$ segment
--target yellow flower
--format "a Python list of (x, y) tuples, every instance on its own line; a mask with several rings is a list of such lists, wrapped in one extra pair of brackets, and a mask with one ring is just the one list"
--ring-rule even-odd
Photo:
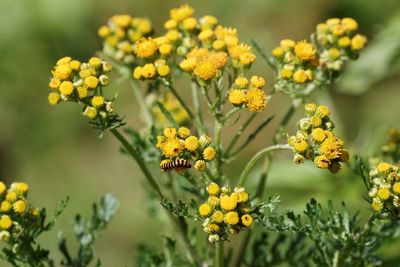
[(12, 203), (16, 201), (17, 200), (17, 196), (16, 192), (12, 191), (11, 191), (7, 193), (5, 199), (10, 202)]
[(207, 225), (207, 230), (211, 233), (217, 233), (219, 231), (220, 227), (216, 224), (211, 223)]
[(95, 67), (95, 69), (100, 67), (102, 64), (102, 60), (98, 57), (91, 57), (88, 62), (90, 66), (91, 65), (94, 69)]
[(335, 60), (340, 57), (341, 53), (340, 50), (336, 49), (338, 48), (332, 47), (334, 48), (330, 48), (328, 51), (330, 59)]
[(142, 33), (147, 34), (151, 32), (152, 30), (152, 25), (150, 20), (142, 18), (136, 18), (131, 24), (136, 26), (138, 31)]
[(138, 66), (134, 69), (133, 73), (133, 77), (136, 79), (140, 79), (142, 76), (142, 67)]
[(26, 193), (29, 189), (29, 187), (27, 183), (21, 182), (16, 182), (11, 185), (11, 188), (17, 192), (18, 194), (22, 194)]
[(129, 26), (131, 22), (132, 19), (130, 15), (122, 14), (124, 15), (114, 15), (112, 18), (111, 16), (111, 20), (116, 26), (124, 28)]
[(88, 88), (89, 89), (93, 89), (97, 87), (99, 82), (98, 78), (94, 76), (90, 76), (85, 78), (84, 83)]
[(9, 229), (11, 227), (12, 223), (12, 222), (11, 218), (7, 215), (2, 215), (0, 218), (0, 228), (1, 228), (5, 230)]
[(98, 29), (98, 33), (97, 31), (99, 37), (104, 38), (108, 36), (111, 32), (110, 28), (108, 26), (104, 25), (102, 26)]
[(248, 53), (246, 52), (241, 55), (239, 59), (241, 64), (245, 65), (246, 66), (250, 65), (251, 64), (255, 61), (256, 57), (256, 55), (252, 53)]
[(326, 135), (325, 131), (321, 128), (317, 128), (312, 131), (312, 137), (314, 141), (319, 142), (319, 143), (324, 141), (326, 137)]
[(184, 29), (188, 30), (192, 30), (196, 28), (197, 24), (197, 20), (195, 18), (191, 17), (184, 19), (182, 23)]
[(61, 83), (59, 89), (62, 94), (66, 96), (67, 96), (71, 95), (74, 89), (72, 82), (68, 81), (65, 81)]
[(305, 152), (308, 148), (309, 147), (308, 143), (304, 140), (298, 140), (297, 141), (296, 140), (294, 144), (294, 148), (298, 153), (302, 153)]
[(60, 95), (58, 93), (52, 92), (48, 95), (48, 100), (49, 104), (55, 106), (53, 105), (57, 105), (60, 101)]
[(294, 81), (298, 83), (302, 83), (306, 82), (308, 78), (306, 72), (302, 69), (300, 69), (296, 71), (293, 76)]
[(217, 207), (219, 204), (220, 203), (220, 199), (218, 197), (214, 196), (210, 196), (207, 201), (208, 204), (213, 208)]
[(172, 45), (165, 43), (167, 44), (163, 44), (159, 47), (159, 51), (161, 55), (167, 55), (171, 54), (172, 49)]
[(176, 30), (171, 30), (167, 32), (165, 36), (166, 36), (168, 40), (173, 42), (174, 41), (178, 40), (180, 37), (180, 33)]
[(218, 210), (214, 212), (212, 216), (212, 218), (213, 222), (218, 223), (222, 223), (224, 218), (224, 215), (222, 211)]
[(357, 30), (358, 26), (358, 24), (354, 19), (350, 18), (343, 18), (342, 20), (342, 24), (345, 25), (348, 30), (352, 31)]
[(263, 110), (265, 108), (266, 104), (266, 96), (263, 90), (255, 88), (252, 88), (248, 90), (246, 94), (246, 106), (250, 112), (259, 112)]
[(322, 119), (328, 117), (330, 115), (330, 111), (328, 107), (323, 105), (321, 105), (317, 107), (316, 112), (315, 114)]
[(25, 201), (21, 200), (16, 201), (13, 205), (13, 208), (14, 212), (19, 213), (24, 213), (26, 209), (26, 205)]
[(135, 49), (134, 50), (137, 57), (142, 58), (148, 58), (154, 55), (157, 50), (157, 45), (153, 39), (149, 38), (140, 38), (136, 43)]
[(215, 183), (212, 183), (208, 185), (207, 188), (207, 192), (211, 195), (215, 196), (219, 194), (220, 193), (220, 189), (219, 185)]
[(198, 36), (199, 40), (204, 41), (211, 39), (214, 35), (214, 34), (213, 30), (209, 29), (204, 29), (206, 30), (201, 31)]
[(185, 4), (178, 8), (171, 9), (170, 11), (170, 15), (171, 19), (175, 20), (175, 21), (179, 22), (191, 16), (192, 16), (193, 12), (194, 12), (192, 8), (189, 5)]
[(104, 105), (104, 97), (102, 96), (94, 96), (91, 101), (92, 106), (98, 108)]
[(177, 22), (175, 20), (171, 19), (169, 20), (167, 20), (164, 24), (164, 28), (168, 30), (171, 30), (176, 28), (177, 26)]
[(314, 159), (314, 163), (318, 168), (327, 169), (329, 168), (330, 161), (329, 160), (325, 155), (320, 155), (322, 156), (318, 156)]
[(84, 114), (87, 118), (92, 119), (96, 118), (97, 114), (97, 112), (95, 108), (91, 107), (86, 107), (86, 110), (85, 108)]
[(226, 195), (225, 195), (220, 198), (220, 204), (223, 209), (227, 211), (229, 211), (235, 209), (237, 205), (237, 201), (235, 197), (230, 196)]
[(205, 161), (203, 160), (197, 160), (194, 165), (194, 168), (198, 171), (202, 171), (206, 169), (207, 165)]
[(49, 83), (48, 86), (52, 89), (58, 89), (58, 88), (60, 84), (61, 83), (59, 79), (55, 78), (52, 78)]
[(388, 172), (391, 168), (391, 165), (389, 163), (385, 162), (380, 162), (377, 167), (377, 169), (380, 173), (384, 173)]
[(252, 76), (250, 80), (251, 84), (257, 88), (259, 88), (260, 89), (264, 87), (265, 83), (265, 79), (263, 77), (257, 76)]
[(228, 98), (230, 103), (234, 105), (240, 105), (244, 103), (246, 99), (246, 96), (243, 90), (236, 89), (232, 89), (229, 94), (229, 98)]
[(287, 68), (283, 68), (280, 72), (280, 74), (281, 78), (286, 79), (288, 79), (292, 77), (293, 73), (293, 71), (292, 70)]
[(296, 43), (293, 40), (289, 39), (283, 39), (282, 41), (281, 39), (280, 45), (283, 49), (287, 49), (295, 47)]
[(249, 227), (252, 225), (253, 220), (252, 216), (248, 214), (244, 214), (241, 218), (241, 221), (244, 226)]
[(183, 149), (183, 145), (181, 141), (175, 138), (171, 138), (173, 139), (168, 139), (162, 147), (162, 151), (164, 156), (171, 158), (179, 154), (179, 152)]
[(214, 63), (208, 61), (204, 61), (197, 64), (193, 72), (195, 76), (203, 80), (207, 81), (215, 77), (217, 73), (217, 69)]
[(341, 47), (346, 47), (350, 45), (351, 43), (351, 41), (349, 37), (347, 36), (345, 36), (340, 38), (339, 37), (338, 44)]
[(189, 129), (186, 127), (180, 127), (178, 130), (178, 134), (180, 138), (186, 138), (191, 135), (190, 129)]
[(156, 70), (155, 66), (151, 63), (148, 63), (143, 66), (141, 71), (144, 78), (151, 78), (155, 76)]
[(244, 88), (247, 86), (249, 81), (248, 82), (247, 78), (243, 77), (239, 77), (235, 79), (234, 84), (238, 87), (243, 89)]
[(322, 120), (321, 118), (317, 116), (313, 116), (310, 121), (313, 127), (318, 127), (322, 125)]
[(79, 86), (77, 89), (78, 95), (80, 99), (86, 98), (88, 94), (88, 92), (86, 88), (85, 87)]
[(169, 128), (165, 128), (163, 132), (164, 136), (168, 138), (172, 138), (176, 137), (177, 132), (176, 128), (168, 127)]
[(380, 212), (383, 208), (383, 203), (379, 200), (374, 200), (371, 205), (372, 209), (376, 212)]
[(206, 161), (211, 161), (215, 158), (216, 154), (216, 150), (212, 147), (207, 147), (203, 152), (203, 156)]
[(207, 217), (211, 214), (212, 210), (210, 206), (206, 203), (202, 204), (199, 208), (199, 214), (203, 217)]
[(5, 186), (4, 182), (0, 181), (0, 195), (2, 195), (6, 190), (6, 184)]
[(304, 41), (297, 42), (294, 48), (294, 49), (296, 56), (302, 60), (306, 61), (309, 60), (314, 59), (315, 57), (316, 50), (312, 44), (304, 40)]
[(356, 34), (351, 40), (351, 46), (352, 50), (356, 50), (356, 51), (360, 50), (364, 48), (366, 41), (367, 43), (367, 39), (366, 37), (359, 34)]
[(284, 52), (284, 51), (282, 47), (277, 47), (272, 50), (272, 55), (277, 58), (281, 58), (283, 56)]
[(386, 188), (380, 188), (377, 193), (378, 197), (382, 200), (386, 200), (390, 198), (391, 194), (390, 190)]
[(331, 18), (327, 20), (326, 23), (327, 25), (331, 26), (339, 24), (341, 21), (339, 18)]
[(392, 190), (393, 188), (393, 192), (397, 194), (400, 194), (400, 182), (398, 182), (394, 184)]
[(338, 138), (334, 137), (329, 137), (325, 139), (320, 146), (320, 150), (322, 154), (324, 154), (329, 160), (332, 159), (338, 158), (341, 155), (343, 147), (343, 141)]
[(157, 72), (159, 76), (164, 77), (168, 75), (169, 75), (170, 71), (170, 67), (167, 65), (162, 65), (158, 67), (157, 68)]
[(3, 212), (7, 212), (11, 210), (12, 206), (12, 204), (10, 202), (6, 201), (2, 201), (0, 205), (0, 211)]
[(56, 62), (56, 65), (60, 65), (69, 64), (69, 62), (73, 59), (70, 57), (64, 57), (60, 59)]
[(78, 71), (80, 67), (81, 63), (77, 60), (73, 60), (69, 63), (69, 67), (70, 66), (72, 70)]
[(185, 148), (189, 150), (189, 151), (193, 151), (197, 150), (197, 149), (199, 146), (198, 138), (194, 136), (191, 136), (185, 139)]
[(216, 50), (223, 50), (221, 49), (225, 48), (226, 45), (224, 41), (222, 40), (215, 40), (213, 43), (213, 48)]
[(239, 218), (238, 213), (234, 211), (231, 211), (226, 214), (225, 219), (226, 223), (231, 225), (235, 225), (239, 222)]
[(71, 67), (67, 64), (62, 64), (64, 65), (60, 65), (56, 66), (53, 72), (54, 77), (60, 80), (63, 80), (68, 79), (72, 71)]
[(190, 58), (183, 60), (179, 65), (182, 70), (189, 72), (194, 71), (192, 70), (196, 67), (197, 61), (195, 58)]

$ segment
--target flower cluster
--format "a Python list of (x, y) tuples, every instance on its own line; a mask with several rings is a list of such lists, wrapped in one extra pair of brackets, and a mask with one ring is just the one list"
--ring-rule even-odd
[(350, 59), (356, 58), (361, 50), (363, 49), (367, 40), (365, 36), (356, 33), (359, 24), (352, 18), (345, 18), (341, 19), (337, 18), (332, 18), (323, 23), (317, 24), (315, 40), (316, 39), (318, 49), (320, 65), (328, 69), (339, 71), (343, 69), (344, 63)]
[(216, 156), (216, 151), (214, 147), (210, 146), (212, 139), (205, 135), (198, 137), (191, 135), (191, 131), (185, 127), (180, 127), (179, 129), (173, 128), (165, 128), (163, 136), (158, 136), (156, 147), (161, 150), (163, 159), (160, 164), (161, 169), (165, 171), (172, 169), (174, 169), (179, 172), (192, 167), (191, 166), (190, 162), (194, 161), (194, 168), (198, 171), (204, 171), (207, 167), (207, 163), (213, 161)]
[(58, 60), (52, 71), (53, 76), (49, 82), (49, 86), (53, 91), (48, 96), (48, 100), (51, 105), (57, 105), (60, 101), (80, 103), (84, 105), (83, 114), (94, 123), (95, 119), (100, 119), (98, 127), (103, 128), (118, 126), (121, 122), (117, 115), (114, 113), (112, 105), (113, 99), (109, 100), (105, 99), (103, 95), (102, 89), (109, 84), (109, 78), (106, 74), (112, 70), (112, 66), (108, 63), (97, 57), (91, 57), (87, 63), (82, 63), (78, 60), (74, 60), (70, 57), (65, 57)]
[[(154, 96), (159, 98), (156, 100), (159, 101), (171, 115), (176, 123), (179, 125), (185, 125), (189, 123), (189, 116), (185, 110), (182, 107), (172, 93), (168, 92), (167, 91), (164, 95), (158, 96)], [(155, 121), (158, 125), (163, 126), (167, 125), (169, 122), (167, 118), (165, 116), (160, 110), (158, 106), (154, 104), (152, 108), (152, 112), (154, 116), (155, 120)]]
[(293, 82), (296, 84), (304, 84), (308, 82), (313, 81), (314, 77), (314, 70), (318, 64), (317, 52), (316, 47), (312, 44), (304, 40), (305, 41), (296, 42), (290, 39), (285, 39), (280, 42), (280, 46), (273, 49), (272, 53), (274, 57), (278, 72), (279, 72), (279, 78), (282, 82), (285, 81), (289, 83)]
[(109, 19), (106, 25), (101, 26), (98, 30), (98, 34), (103, 40), (103, 53), (107, 56), (119, 62), (126, 64), (130, 64), (134, 63), (135, 58), (133, 54), (134, 45), (140, 38), (148, 36), (152, 31), (152, 26), (150, 21), (145, 18), (134, 18), (129, 15), (115, 15)]
[(400, 161), (400, 131), (394, 128), (391, 128), (388, 133), (389, 139), (386, 144), (382, 147), (382, 150), (384, 154), (390, 156), (394, 162)]
[(6, 241), (10, 244), (18, 244), (18, 238), (26, 228), (35, 223), (40, 214), (39, 209), (30, 207), (27, 201), (28, 185), (22, 182), (18, 182), (12, 183), (8, 190), (6, 186), (3, 182), (0, 182), (0, 240)]
[(209, 195), (207, 201), (199, 206), (199, 213), (202, 218), (204, 218), (203, 227), (204, 231), (209, 234), (209, 242), (213, 243), (222, 240), (227, 240), (230, 233), (231, 234), (235, 234), (239, 232), (243, 229), (251, 227), (254, 218), (249, 214), (250, 212), (249, 196), (243, 187), (232, 189), (226, 186), (220, 188), (216, 183), (212, 183), (207, 186), (207, 191)]
[(235, 79), (234, 85), (232, 89), (230, 90), (229, 95), (229, 102), (233, 105), (237, 107), (245, 107), (251, 112), (258, 112), (262, 111), (265, 107), (267, 102), (266, 99), (266, 95), (262, 89), (265, 84), (265, 79), (259, 76), (252, 76), (249, 83), (249, 81), (246, 77), (239, 77)]
[(400, 174), (399, 169), (397, 166), (390, 164), (386, 162), (380, 162), (377, 166), (370, 171), (371, 187), (369, 193), (369, 197), (372, 198), (372, 202), (371, 206), (374, 211), (378, 213), (386, 214), (390, 215), (399, 216), (400, 214)]
[(344, 142), (333, 134), (334, 125), (329, 116), (330, 115), (330, 111), (328, 107), (322, 105), (318, 106), (313, 103), (305, 104), (306, 117), (299, 120), (298, 125), (299, 129), (295, 136), (290, 136), (288, 139), (288, 144), (293, 147), (293, 148), (296, 153), (294, 157), (294, 162), (298, 164), (303, 163), (307, 159), (312, 160), (318, 168), (328, 169), (333, 173), (337, 173), (341, 168), (341, 162), (347, 162), (349, 158), (348, 152), (344, 147)]

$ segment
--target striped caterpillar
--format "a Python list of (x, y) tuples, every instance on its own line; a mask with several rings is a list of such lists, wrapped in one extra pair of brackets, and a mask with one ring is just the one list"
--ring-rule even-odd
[(176, 160), (166, 162), (160, 164), (160, 168), (164, 171), (167, 171), (173, 169), (180, 170), (192, 168), (190, 162), (184, 159), (174, 159)]

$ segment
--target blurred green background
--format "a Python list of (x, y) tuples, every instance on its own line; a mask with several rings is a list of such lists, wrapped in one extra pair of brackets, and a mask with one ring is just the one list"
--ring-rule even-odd
[[(144, 180), (133, 162), (119, 153), (117, 142), (107, 133), (101, 141), (82, 116), (76, 105), (61, 105), (54, 108), (47, 104), (48, 82), (51, 68), (57, 59), (66, 55), (85, 61), (102, 47), (96, 35), (97, 28), (106, 22), (107, 18), (117, 13), (124, 13), (151, 18), (158, 33), (162, 32), (163, 21), (167, 19), (169, 9), (186, 2), (195, 8), (197, 17), (208, 14), (217, 16), (221, 24), (238, 28), (241, 39), (246, 42), (253, 38), (269, 52), (282, 38), (305, 39), (313, 31), (316, 24), (328, 18), (349, 16), (354, 18), (360, 23), (360, 31), (368, 36), (369, 45), (358, 62), (350, 65), (343, 78), (329, 94), (318, 94), (315, 99), (334, 107), (334, 116), (339, 132), (353, 153), (373, 153), (384, 141), (387, 127), (400, 127), (399, 114), (400, 82), (400, 2), (396, 0), (365, 1), (303, 0), (231, 0), (175, 1), (150, 0), (146, 1), (66, 0), (0, 0), (0, 179), (10, 182), (16, 180), (29, 182), (31, 189), (30, 200), (38, 207), (47, 207), (51, 212), (58, 201), (69, 195), (71, 199), (70, 204), (56, 227), (72, 240), (70, 227), (73, 215), (77, 212), (89, 213), (91, 202), (107, 192), (113, 192), (122, 203), (115, 219), (96, 245), (97, 251), (106, 266), (117, 266), (132, 265), (135, 247), (140, 240), (155, 245), (159, 244), (163, 229), (148, 213), (151, 204), (146, 201), (146, 193), (142, 186)], [(362, 181), (345, 169), (341, 174), (333, 176), (308, 164), (296, 166), (290, 162), (291, 156), (283, 153), (274, 164), (269, 182), (268, 193), (282, 195), (282, 209), (292, 208), (300, 212), (308, 199), (314, 196), (323, 202), (331, 198), (338, 204), (343, 199), (352, 210), (360, 209), (363, 214), (369, 213), (368, 205), (361, 197), (364, 192)], [(140, 124), (133, 96), (126, 83), (112, 82), (110, 90), (120, 92), (116, 107), (132, 126)], [(268, 144), (273, 130), (272, 124), (258, 138), (227, 171), (234, 180), (246, 161), (260, 147)], [(276, 113), (275, 125), (283, 114), (289, 101), (286, 97), (276, 97), (260, 118)], [(267, 76), (271, 85), (272, 73), (260, 58), (252, 72)], [(56, 253), (56, 231), (43, 236), (45, 244)], [(228, 135), (236, 129), (232, 128), (224, 134)]]

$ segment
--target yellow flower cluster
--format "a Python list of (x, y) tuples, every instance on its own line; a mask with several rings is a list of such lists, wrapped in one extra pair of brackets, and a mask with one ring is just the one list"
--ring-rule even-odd
[(340, 71), (343, 67), (344, 63), (351, 58), (356, 58), (358, 54), (364, 47), (367, 41), (367, 37), (356, 33), (359, 24), (352, 18), (345, 18), (341, 19), (337, 18), (332, 18), (323, 23), (318, 24), (316, 30), (316, 40), (320, 55), (320, 64), (329, 69), (336, 71)]
[(106, 25), (101, 26), (98, 30), (98, 34), (103, 40), (103, 53), (107, 56), (119, 62), (126, 64), (132, 64), (136, 58), (133, 56), (134, 45), (140, 38), (148, 36), (152, 31), (152, 26), (150, 21), (145, 18), (135, 18), (124, 14), (122, 15), (115, 15), (109, 19)]
[[(161, 96), (156, 100), (158, 101), (162, 104), (163, 104), (166, 109), (172, 116), (175, 121), (180, 125), (184, 125), (188, 123), (189, 121), (189, 116), (185, 110), (182, 107), (172, 93), (168, 92)], [(162, 113), (157, 105), (153, 105), (152, 110), (153, 116), (154, 114), (155, 121), (158, 125), (163, 126), (167, 125), (169, 122), (163, 113)]]
[(260, 112), (265, 108), (266, 104), (266, 94), (262, 89), (265, 84), (265, 79), (259, 76), (252, 76), (250, 81), (244, 77), (240, 77), (236, 78), (233, 88), (230, 90), (228, 99), (231, 104), (237, 107), (245, 107), (251, 112)]
[(105, 74), (112, 70), (112, 66), (98, 57), (91, 57), (87, 63), (82, 63), (78, 60), (74, 60), (70, 57), (65, 57), (58, 60), (52, 71), (53, 77), (50, 79), (49, 86), (53, 91), (48, 96), (48, 100), (51, 105), (56, 105), (61, 101), (82, 103), (85, 107), (83, 113), (86, 117), (92, 120), (96, 119), (100, 115), (104, 118), (113, 111), (112, 106), (112, 101), (107, 101), (102, 94), (102, 88), (109, 84), (109, 77)]
[(394, 128), (391, 128), (388, 132), (389, 139), (385, 145), (382, 148), (384, 155), (387, 155), (391, 157), (394, 162), (396, 162), (400, 161), (400, 131)]
[(374, 211), (378, 213), (385, 213), (389, 215), (393, 215), (398, 216), (400, 209), (400, 174), (398, 166), (393, 165), (382, 161), (374, 168), (370, 172), (371, 188), (369, 192), (369, 196), (372, 200), (371, 206)]
[(317, 51), (314, 45), (304, 40), (305, 41), (296, 42), (290, 39), (285, 39), (280, 42), (280, 46), (273, 49), (272, 54), (275, 60), (279, 74), (279, 78), (285, 81), (292, 82), (299, 84), (303, 84), (312, 81), (314, 78), (314, 70), (318, 64)]
[(299, 129), (295, 136), (290, 136), (288, 139), (288, 144), (293, 147), (293, 148), (296, 153), (294, 157), (294, 162), (298, 164), (302, 163), (307, 159), (312, 160), (318, 168), (328, 169), (333, 173), (337, 173), (341, 168), (341, 162), (347, 162), (349, 158), (348, 152), (344, 147), (344, 142), (333, 134), (334, 125), (329, 116), (330, 115), (330, 111), (328, 107), (322, 105), (318, 106), (313, 103), (305, 104), (306, 117), (299, 120), (298, 125)]
[[(216, 156), (216, 151), (214, 147), (210, 146), (212, 139), (205, 135), (199, 137), (192, 135), (190, 129), (181, 126), (179, 129), (173, 128), (165, 128), (162, 136), (158, 136), (156, 147), (161, 150), (163, 159), (160, 164), (161, 169), (165, 171), (172, 169), (179, 171), (183, 171), (191, 167), (191, 162), (194, 162), (194, 168), (198, 171), (204, 171), (207, 167), (207, 162), (210, 162), (214, 160)], [(182, 161), (186, 163), (185, 165), (181, 165)]]
[(8, 190), (5, 184), (0, 181), (0, 240), (13, 242), (11, 241), (16, 238), (22, 233), (23, 227), (27, 220), (30, 221), (35, 220), (39, 215), (39, 209), (33, 208), (30, 207), (27, 201), (27, 194), (29, 188), (27, 184), (22, 182), (18, 182), (12, 183)]
[(253, 222), (253, 218), (250, 214), (250, 205), (249, 196), (243, 187), (231, 189), (231, 188), (225, 186), (221, 188), (218, 184), (212, 183), (207, 186), (207, 191), (209, 196), (206, 202), (205, 202), (199, 206), (199, 214), (203, 219), (204, 217), (203, 226), (204, 231), (209, 234), (208, 240), (212, 243), (223, 240), (227, 240), (229, 235), (238, 233), (243, 229), (250, 228)]

